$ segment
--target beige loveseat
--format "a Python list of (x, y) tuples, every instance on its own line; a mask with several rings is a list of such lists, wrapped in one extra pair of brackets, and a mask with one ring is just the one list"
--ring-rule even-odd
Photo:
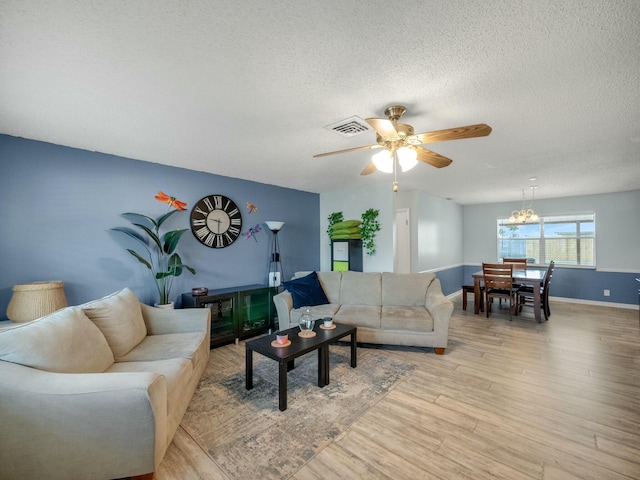
[[(315, 272), (328, 303), (311, 306), (311, 312), (314, 318), (333, 317), (336, 322), (357, 326), (357, 341), (365, 343), (433, 347), (437, 354), (443, 354), (447, 346), (449, 321), (453, 310), (453, 303), (443, 295), (440, 283), (433, 273), (413, 274), (346, 272), (331, 271), (327, 272)], [(294, 306), (294, 298), (288, 289), (273, 297), (281, 330), (297, 326), (303, 311), (302, 305)], [(296, 272), (293, 282), (285, 282), (283, 287), (297, 290), (296, 281), (304, 281), (312, 272)], [(303, 299), (297, 303), (305, 304)]]
[(0, 330), (0, 479), (111, 479), (133, 476), (152, 477), (175, 433), (209, 358), (210, 311), (205, 309), (165, 310), (142, 305), (130, 289), (124, 289), (100, 300), (66, 308), (46, 317)]

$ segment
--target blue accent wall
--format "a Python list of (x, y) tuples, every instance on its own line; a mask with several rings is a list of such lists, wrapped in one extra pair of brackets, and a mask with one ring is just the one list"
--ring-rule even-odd
[(460, 290), (463, 283), (463, 279), (465, 271), (464, 265), (441, 270), (435, 272), (436, 276), (441, 281), (442, 290), (445, 296)]
[[(606, 272), (589, 269), (561, 268), (555, 267), (549, 291), (551, 296), (618, 303), (638, 305), (638, 283), (635, 279), (639, 274), (616, 272)], [(605, 289), (610, 290), (610, 297), (602, 297)]]
[[(241, 238), (229, 247), (221, 250), (204, 247), (188, 232), (182, 237), (178, 250), (185, 263), (197, 269), (195, 277), (187, 273), (177, 279), (172, 294), (174, 298), (196, 286), (219, 288), (266, 283), (271, 235), (262, 225), (265, 220), (285, 221), (279, 240), (285, 279), (295, 271), (320, 270), (321, 241), (327, 241), (320, 219), (321, 201), (317, 194), (114, 156), (4, 135), (0, 135), (0, 190), (4, 201), (0, 209), (0, 319), (4, 317), (14, 284), (45, 280), (63, 280), (69, 304), (76, 304), (103, 296), (126, 286), (131, 287), (144, 303), (153, 303), (157, 296), (146, 269), (125, 251), (136, 246), (134, 242), (110, 230), (113, 226), (130, 226), (120, 213), (132, 211), (155, 217), (166, 211), (166, 206), (153, 199), (158, 189), (188, 203), (188, 211), (173, 216), (167, 224), (172, 228), (189, 228), (189, 211), (200, 198), (215, 193), (226, 195), (236, 202), (243, 212), (243, 232), (259, 223), (263, 228), (254, 239)], [(556, 267), (551, 287), (551, 296), (635, 305), (638, 301), (639, 258), (637, 251), (640, 223), (627, 221), (640, 200), (640, 191), (582, 197), (563, 198), (541, 202), (547, 213), (578, 211), (578, 206), (596, 212), (598, 225), (597, 258), (599, 270)], [(495, 218), (508, 209), (506, 204), (457, 207), (464, 211), (464, 262), (461, 255), (436, 256), (420, 269), (434, 269), (446, 295), (459, 291), (462, 284), (471, 283), (471, 274), (481, 269), (479, 261), (495, 261)], [(436, 227), (458, 236), (455, 215), (448, 215), (449, 220), (433, 219)], [(245, 207), (247, 201), (257, 205), (258, 211), (250, 215)], [(393, 250), (381, 248), (377, 255), (387, 255), (392, 262)], [(418, 208), (413, 196), (404, 206)], [(428, 236), (420, 240), (434, 246), (434, 239)], [(603, 297), (603, 289), (610, 290), (611, 296)]]
[[(243, 219), (243, 232), (259, 223), (263, 229), (254, 238), (242, 237), (225, 249), (213, 249), (202, 245), (189, 231), (183, 235), (177, 250), (184, 262), (197, 270), (196, 276), (186, 273), (175, 280), (172, 296), (177, 302), (181, 293), (197, 286), (221, 288), (250, 284), (266, 284), (272, 234), (261, 224), (268, 219), (286, 222), (278, 237), (285, 279), (295, 271), (320, 269), (319, 195), (312, 193), (61, 146), (0, 134), (0, 191), (4, 200), (0, 213), (0, 318), (4, 318), (14, 284), (46, 280), (62, 280), (70, 306), (101, 297), (126, 286), (132, 288), (143, 302), (152, 303), (158, 299), (147, 269), (136, 261), (125, 249), (138, 247), (135, 241), (109, 229), (115, 226), (131, 226), (121, 213), (134, 212), (156, 217), (167, 211), (167, 206), (154, 199), (158, 189), (187, 203), (187, 211), (176, 214), (165, 224), (171, 228), (189, 228), (190, 210), (198, 200), (209, 194), (225, 194), (241, 208)], [(258, 206), (257, 212), (249, 214), (246, 201)]]
[[(638, 282), (634, 280), (639, 274), (619, 272), (604, 272), (593, 269), (563, 267), (556, 265), (553, 274), (550, 286), (549, 294), (553, 297), (570, 298), (591, 301), (638, 305)], [(465, 265), (464, 269), (463, 284), (473, 285), (473, 274), (482, 270), (482, 266)], [(610, 297), (604, 297), (602, 292), (606, 289), (610, 290)]]

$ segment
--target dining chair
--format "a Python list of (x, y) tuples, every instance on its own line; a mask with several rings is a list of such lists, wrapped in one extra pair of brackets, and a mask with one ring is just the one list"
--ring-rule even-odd
[[(473, 283), (469, 285), (462, 285), (462, 290), (463, 300), (462, 307), (465, 312), (467, 308), (467, 295), (470, 294), (474, 295), (475, 291)], [(480, 286), (479, 310), (482, 311), (484, 310), (484, 300), (483, 302), (484, 294), (484, 286), (480, 284)]]
[(494, 298), (509, 300), (509, 319), (512, 320), (512, 313), (518, 314), (515, 292), (518, 290), (513, 288), (513, 264), (495, 264), (483, 263), (483, 275), (485, 291), (485, 305), (486, 317), (489, 317), (491, 309), (491, 303)]
[[(513, 264), (513, 270), (519, 270), (526, 271), (527, 265), (527, 258), (503, 258), (503, 264)], [(514, 283), (513, 287), (518, 288), (522, 286), (522, 284)]]
[[(555, 262), (551, 261), (548, 267), (543, 284), (540, 288), (541, 307), (543, 311), (545, 318), (547, 321), (551, 314), (549, 304), (549, 292), (551, 280), (553, 273)], [(517, 291), (518, 307), (519, 311), (522, 311), (523, 306), (534, 306), (534, 291), (532, 286), (522, 285)]]
[(527, 266), (527, 259), (525, 258), (503, 258), (503, 264), (512, 264), (514, 270), (520, 269), (521, 270), (526, 270)]

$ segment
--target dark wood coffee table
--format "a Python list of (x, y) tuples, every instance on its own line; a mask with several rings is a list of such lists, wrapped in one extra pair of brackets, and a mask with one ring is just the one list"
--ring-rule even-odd
[(320, 322), (316, 322), (314, 329), (316, 336), (309, 338), (298, 337), (299, 328), (293, 328), (279, 332), (277, 334), (288, 334), (291, 345), (284, 347), (274, 347), (270, 344), (276, 339), (276, 333), (245, 342), (246, 362), (246, 390), (253, 389), (253, 351), (277, 361), (279, 365), (279, 410), (284, 411), (287, 407), (287, 372), (294, 368), (294, 359), (313, 351), (318, 350), (318, 386), (322, 388), (329, 383), (329, 345), (349, 335), (351, 348), (351, 368), (357, 368), (357, 351), (356, 336), (357, 328), (353, 326), (335, 324), (337, 328), (330, 330), (320, 328)]

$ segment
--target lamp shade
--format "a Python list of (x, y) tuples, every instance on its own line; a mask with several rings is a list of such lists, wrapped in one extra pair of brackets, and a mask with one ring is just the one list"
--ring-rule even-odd
[(392, 152), (386, 149), (385, 149), (377, 153), (372, 156), (372, 161), (378, 170), (385, 173), (393, 173), (393, 161)]
[(280, 230), (283, 226), (285, 222), (279, 221), (265, 221), (265, 223), (269, 229), (273, 232), (276, 232)]
[(400, 165), (403, 172), (408, 171), (417, 165), (417, 153), (415, 149), (407, 147), (402, 147), (397, 150), (397, 153)]
[(17, 284), (13, 286), (13, 294), (8, 306), (6, 314), (9, 319), (15, 322), (28, 322), (49, 314), (67, 306), (67, 301), (64, 292), (64, 285), (62, 281), (43, 281), (23, 284)]

